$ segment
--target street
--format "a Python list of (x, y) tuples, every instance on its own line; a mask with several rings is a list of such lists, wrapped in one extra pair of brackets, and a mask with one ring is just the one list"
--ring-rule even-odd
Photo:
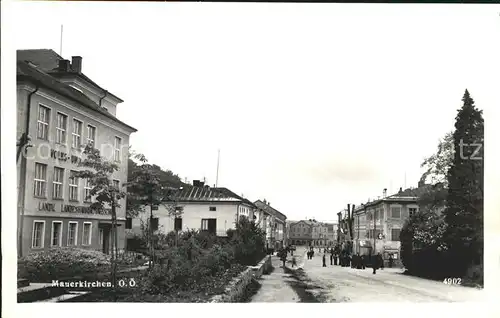
[[(303, 257), (306, 251), (304, 247), (298, 247), (294, 254), (297, 259), (298, 269), (283, 268), (277, 257), (273, 257), (274, 272), (269, 275), (264, 275), (260, 281), (262, 288), (252, 297), (251, 302), (450, 302), (479, 301), (482, 295), (482, 290), (467, 287), (447, 285), (442, 282), (404, 275), (401, 268), (386, 268), (373, 274), (371, 268), (362, 270), (330, 265), (329, 254), (327, 254), (327, 267), (322, 267), (322, 253), (318, 253), (317, 248), (313, 260)], [(287, 267), (292, 266), (288, 262)]]

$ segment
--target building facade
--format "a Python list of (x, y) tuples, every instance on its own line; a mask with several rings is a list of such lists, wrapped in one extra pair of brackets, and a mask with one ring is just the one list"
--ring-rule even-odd
[(305, 220), (290, 222), (290, 239), (292, 245), (303, 245), (307, 246), (312, 245), (313, 231), (313, 226), (311, 221)]
[(287, 217), (282, 213), (276, 209), (271, 206), (269, 202), (264, 199), (255, 201), (254, 203), (258, 210), (258, 214), (262, 216), (262, 220), (261, 225), (266, 234), (266, 244), (267, 248), (272, 249), (279, 249), (286, 246), (288, 244), (286, 240), (287, 235), (286, 232), (286, 221)]
[[(252, 221), (256, 209), (255, 205), (247, 199), (245, 199), (226, 188), (212, 188), (199, 181), (195, 180), (192, 186), (187, 186), (179, 190), (173, 198), (175, 203), (175, 207), (164, 205), (159, 205), (157, 210), (153, 210), (153, 221), (152, 226), (154, 231), (166, 234), (173, 231), (181, 231), (198, 230), (207, 231), (220, 237), (226, 237), (228, 229), (235, 229), (238, 221), (242, 216)], [(130, 234), (139, 234), (141, 231), (141, 224), (148, 224), (150, 217), (149, 207), (145, 213), (141, 213), (138, 217), (127, 220), (127, 229), (130, 229)]]
[[(82, 148), (89, 143), (99, 150), (104, 158), (117, 164), (119, 168), (112, 176), (112, 180), (119, 186), (127, 181), (127, 165), (129, 136), (137, 130), (114, 117), (117, 105), (123, 101), (100, 87), (83, 74), (81, 69), (82, 61), (81, 57), (73, 57), (73, 64), (63, 58), (51, 50), (22, 50), (17, 52), (17, 126), (18, 148), (17, 170), (18, 180), (18, 243), (20, 256), (36, 251), (46, 250), (55, 247), (78, 247), (94, 249), (109, 253), (110, 241), (111, 217), (108, 210), (99, 212), (90, 208), (93, 198), (88, 197), (90, 186), (86, 181), (74, 177), (75, 172), (81, 169), (78, 164), (83, 158)], [(122, 250), (125, 246), (125, 219), (126, 203), (123, 199), (117, 211), (118, 235), (118, 248)]]
[(354, 252), (367, 255), (371, 253), (381, 253), (387, 258), (389, 253), (393, 255), (394, 259), (399, 260), (400, 254), (400, 233), (406, 220), (413, 214), (418, 212), (419, 208), (417, 202), (418, 197), (414, 196), (407, 196), (396, 195), (365, 203), (361, 205), (354, 210), (353, 228), (354, 234)]

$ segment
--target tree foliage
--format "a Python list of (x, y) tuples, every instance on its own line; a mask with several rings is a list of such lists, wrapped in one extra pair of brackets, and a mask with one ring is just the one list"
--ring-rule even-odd
[[(482, 281), (483, 229), (483, 182), (484, 124), (481, 111), (474, 106), (474, 102), (467, 89), (462, 100), (464, 104), (457, 114), (454, 134), (448, 134), (440, 143), (436, 154), (426, 159), (423, 164), (427, 169), (420, 181), (426, 180), (430, 176), (434, 184), (425, 186), (425, 190), (419, 197), (418, 203), (420, 208), (418, 213), (412, 216), (405, 224), (401, 232), (401, 257), (406, 268), (411, 272), (425, 276), (459, 277), (471, 272)], [(435, 182), (443, 180), (443, 175), (447, 176), (445, 182)]]
[(86, 168), (77, 172), (75, 176), (81, 178), (88, 180), (90, 186), (89, 197), (85, 199), (92, 200), (91, 208), (97, 211), (103, 211), (111, 207), (111, 244), (112, 276), (113, 286), (116, 286), (117, 256), (118, 250), (117, 243), (118, 239), (117, 232), (117, 221), (116, 208), (120, 207), (120, 200), (124, 198), (126, 194), (120, 187), (115, 185), (112, 179), (113, 172), (118, 171), (118, 165), (105, 159), (100, 155), (100, 151), (91, 144), (87, 144), (83, 152), (85, 159), (80, 162), (78, 166)]
[(260, 261), (265, 255), (265, 233), (253, 220), (249, 220), (245, 217), (241, 216), (238, 222), (235, 230), (231, 232), (231, 238), (230, 243), (234, 248), (234, 253), (236, 261), (243, 265), (254, 265)]
[(424, 160), (421, 165), (425, 170), (420, 180), (423, 183), (429, 183), (433, 184), (440, 183), (447, 185), (447, 173), (452, 161), (454, 154), (453, 132), (449, 132), (441, 139), (438, 145), (438, 149), (436, 153), (429, 157)]
[(154, 247), (152, 221), (154, 215), (153, 210), (160, 205), (165, 206), (169, 214), (178, 217), (182, 213), (182, 209), (177, 206), (177, 202), (173, 199), (174, 194), (177, 189), (170, 187), (165, 178), (162, 178), (162, 171), (158, 166), (150, 164), (143, 154), (134, 154), (134, 158), (139, 161), (139, 164), (134, 164), (133, 168), (129, 175), (127, 184), (129, 209), (128, 216), (135, 216), (140, 213), (145, 212), (145, 207), (149, 207), (149, 220), (147, 241), (150, 250), (151, 260), (154, 261)]
[(456, 150), (447, 176), (448, 184), (448, 190), (447, 207), (445, 211), (445, 220), (448, 225), (445, 235), (445, 239), (452, 253), (461, 263), (456, 265), (464, 269), (473, 264), (477, 265), (482, 262), (483, 248), (483, 195), (484, 173), (483, 169), (484, 145), (484, 121), (482, 117), (482, 111), (477, 109), (467, 89), (462, 99), (463, 105), (456, 116), (455, 131), (453, 135), (453, 142)]

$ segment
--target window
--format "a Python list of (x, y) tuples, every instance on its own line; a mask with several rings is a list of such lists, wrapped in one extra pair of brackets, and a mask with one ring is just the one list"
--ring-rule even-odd
[(181, 231), (182, 229), (182, 218), (175, 218), (174, 225), (174, 230), (177, 231)]
[(125, 227), (127, 229), (132, 229), (132, 218), (128, 217), (126, 218)]
[(391, 217), (394, 218), (400, 218), (401, 216), (401, 207), (391, 207)]
[(415, 213), (416, 215), (417, 209), (417, 208), (409, 208), (409, 217), (412, 217)]
[(92, 187), (90, 183), (90, 179), (86, 178), (88, 179), (85, 179), (84, 190), (84, 202), (91, 202), (92, 200), (90, 192), (92, 189)]
[(400, 239), (400, 237), (401, 229), (392, 229), (391, 232), (391, 240), (394, 241), (399, 241)]
[(32, 242), (32, 248), (43, 248), (44, 246), (44, 238), (43, 240), (45, 233), (45, 221), (34, 221), (33, 225)]
[(215, 234), (216, 232), (216, 219), (202, 219), (201, 225), (201, 229), (204, 231), (208, 231), (210, 233)]
[(82, 245), (91, 245), (91, 235), (92, 223), (90, 222), (84, 222), (83, 227), (83, 232)]
[(61, 246), (62, 240), (62, 226), (63, 226), (61, 221), (53, 221), (52, 224), (51, 242), (51, 246)]
[(118, 137), (115, 137), (114, 154), (114, 160), (118, 162), (122, 161), (121, 160), (121, 149), (122, 139)]
[(56, 137), (56, 143), (64, 144), (66, 143), (67, 123), (67, 116), (61, 113), (57, 113)]
[(37, 123), (37, 138), (46, 140), (48, 139), (48, 135), (50, 116), (50, 109), (44, 106), (40, 105), (39, 106), (38, 116)]
[(77, 240), (78, 224), (79, 223), (75, 222), (70, 221), (68, 225), (68, 234), (67, 245), (70, 246), (76, 246), (77, 244)]
[(96, 132), (96, 128), (94, 126), (88, 125), (87, 128), (87, 143), (93, 145), (95, 145)]
[(38, 197), (45, 197), (46, 195), (47, 172), (47, 165), (38, 163), (36, 163), (35, 166), (34, 190), (34, 195)]
[(150, 218), (152, 231), (157, 231), (159, 226), (159, 219), (157, 218), (152, 218), (151, 220)]
[(216, 211), (216, 207), (209, 207), (209, 211)]
[(69, 200), (74, 201), (78, 201), (78, 179), (76, 176), (77, 171), (70, 171), (69, 186)]
[(81, 144), (82, 126), (82, 122), (76, 119), (73, 119), (73, 123), (72, 142), (72, 147), (75, 148), (80, 148)]
[(120, 181), (118, 180), (113, 180), (113, 187), (114, 187), (118, 190), (120, 190)]
[(56, 199), (62, 199), (63, 197), (63, 187), (64, 173), (64, 169), (58, 167), (54, 167), (53, 188), (53, 198)]

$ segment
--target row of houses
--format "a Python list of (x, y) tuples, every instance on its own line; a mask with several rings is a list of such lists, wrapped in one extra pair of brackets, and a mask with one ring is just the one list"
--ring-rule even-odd
[[(106, 253), (110, 250), (111, 221), (109, 211), (99, 212), (92, 208), (88, 195), (91, 188), (87, 181), (76, 178), (75, 174), (79, 169), (78, 163), (82, 160), (82, 147), (89, 143), (100, 150), (101, 156), (117, 165), (119, 169), (112, 174), (113, 183), (117, 186), (123, 185), (128, 179), (129, 137), (138, 130), (117, 118), (117, 109), (123, 100), (98, 84), (83, 73), (81, 56), (73, 56), (70, 62), (51, 49), (17, 50), (17, 166), (18, 218), (17, 231), (19, 256), (55, 247), (77, 247), (101, 250)], [(166, 231), (192, 229), (206, 230), (219, 235), (226, 235), (228, 229), (233, 228), (240, 217), (245, 216), (256, 221), (266, 231), (267, 243), (270, 247), (286, 244), (286, 216), (264, 201), (251, 202), (226, 188), (211, 188), (198, 182), (177, 192), (177, 199), (183, 207), (182, 218), (166, 217), (166, 212), (159, 207), (157, 220), (150, 225)], [(122, 199), (117, 209), (118, 249), (125, 249), (128, 235), (135, 231), (140, 221), (126, 218), (126, 200)]]
[[(348, 206), (348, 208), (338, 212), (338, 223), (339, 221), (338, 239), (341, 244), (347, 241), (353, 241), (353, 253), (358, 253), (366, 255), (381, 253), (386, 259), (390, 253), (396, 260), (400, 258), (400, 234), (406, 220), (419, 211), (418, 199), (431, 185), (420, 183), (417, 188), (411, 188), (404, 190), (400, 188), (397, 194), (387, 195), (387, 189), (384, 189), (382, 197), (379, 197), (375, 200), (371, 200), (356, 206)], [(349, 230), (348, 221), (351, 217), (352, 223), (352, 238)]]
[(267, 248), (277, 249), (286, 245), (286, 216), (273, 207), (265, 199), (253, 202), (224, 187), (212, 187), (199, 180), (194, 180), (192, 184), (182, 187), (172, 197), (172, 202), (176, 202), (174, 207), (170, 204), (158, 205), (153, 212), (152, 221), (150, 215), (150, 211), (141, 214), (134, 218), (127, 218), (126, 226), (127, 238), (131, 239), (142, 232), (145, 225), (150, 224), (154, 232), (165, 234), (173, 231), (178, 232), (193, 230), (206, 231), (220, 237), (226, 237), (228, 230), (235, 229), (237, 223), (241, 217), (252, 220), (265, 231)]

